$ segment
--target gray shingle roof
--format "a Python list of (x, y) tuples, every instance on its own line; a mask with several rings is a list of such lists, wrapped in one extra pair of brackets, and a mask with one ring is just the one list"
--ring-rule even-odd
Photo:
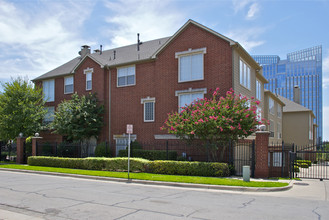
[[(89, 57), (102, 66), (116, 66), (123, 65), (140, 61), (152, 59), (151, 56), (171, 37), (165, 37), (167, 38), (162, 38), (145, 42), (140, 45), (140, 49), (141, 50), (137, 51), (137, 44), (134, 44), (122, 47), (112, 49), (103, 51), (101, 55), (99, 52), (90, 54), (86, 56)], [(85, 57), (83, 58), (79, 56), (64, 64), (36, 78), (32, 81), (42, 80), (70, 74), (74, 73), (75, 68), (77, 68), (81, 62)], [(115, 52), (115, 60), (114, 57), (114, 50)]]
[(301, 105), (286, 98), (282, 96), (278, 95), (278, 98), (286, 105), (283, 108), (283, 112), (298, 112), (311, 111), (311, 112), (313, 111)]

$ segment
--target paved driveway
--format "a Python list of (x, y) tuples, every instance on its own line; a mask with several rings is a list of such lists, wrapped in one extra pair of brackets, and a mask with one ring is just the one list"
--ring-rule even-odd
[(237, 192), (203, 189), (189, 189), (172, 187), (158, 186), (79, 179), (74, 178), (0, 171), (0, 219), (105, 219), (225, 219), (325, 219), (329, 219), (328, 189), (329, 185), (328, 181), (310, 180), (303, 180), (289, 191), (260, 193), (261, 192)]

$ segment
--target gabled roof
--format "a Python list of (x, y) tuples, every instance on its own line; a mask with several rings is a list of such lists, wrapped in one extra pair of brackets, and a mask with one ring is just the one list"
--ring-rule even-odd
[[(137, 44), (134, 44), (126, 46), (103, 51), (101, 55), (99, 52), (86, 55), (85, 57), (77, 57), (61, 66), (54, 69), (32, 80), (33, 81), (42, 80), (70, 74), (74, 74), (75, 71), (86, 58), (89, 57), (101, 66), (101, 68), (108, 67), (113, 67), (117, 66), (133, 64), (137, 62), (141, 62), (149, 60), (155, 59), (158, 54), (164, 49), (189, 25), (193, 24), (202, 29), (207, 31), (212, 34), (228, 42), (230, 46), (234, 46), (239, 52), (243, 53), (249, 57), (254, 62), (257, 67), (261, 68), (252, 58), (239, 43), (234, 41), (229, 38), (224, 36), (213, 30), (190, 19), (171, 37), (162, 38), (144, 42), (140, 45), (140, 49), (141, 50), (137, 51)], [(263, 82), (267, 82), (265, 78), (259, 72), (257, 77), (261, 79)]]
[(231, 46), (236, 44), (238, 43), (225, 36), (220, 34), (217, 32), (201, 24), (196, 22), (191, 19), (189, 19), (172, 37), (155, 52), (152, 56), (152, 58), (154, 58), (165, 48), (182, 32), (185, 28), (191, 24), (193, 24), (198, 27), (207, 31), (213, 34), (218, 37), (223, 39), (230, 43)]
[[(106, 66), (112, 67), (115, 66), (126, 65), (147, 60), (150, 60), (155, 51), (165, 43), (170, 37), (162, 38), (144, 42), (140, 45), (140, 49), (141, 50), (137, 51), (137, 44), (135, 44), (103, 51), (101, 55), (99, 52), (90, 54), (84, 57), (77, 57), (66, 63), (32, 80), (34, 81), (41, 80), (71, 74), (73, 74), (78, 66), (88, 57), (90, 58), (100, 65), (102, 68)], [(114, 55), (114, 50), (115, 52), (115, 58)]]
[(285, 106), (283, 108), (283, 112), (311, 112), (311, 113), (313, 116), (314, 117), (313, 111), (301, 105), (286, 98), (282, 96), (278, 95), (278, 97), (284, 104), (285, 102)]
[(267, 95), (271, 96), (271, 99), (272, 97), (275, 101), (283, 106), (285, 106), (285, 103), (280, 99), (279, 98), (277, 95), (266, 89), (264, 89), (264, 93), (269, 94)]

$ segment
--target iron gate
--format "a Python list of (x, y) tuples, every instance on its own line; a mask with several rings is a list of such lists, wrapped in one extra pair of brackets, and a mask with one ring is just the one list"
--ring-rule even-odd
[(325, 142), (325, 143), (318, 145), (309, 146), (303, 147), (296, 147), (295, 151), (291, 155), (292, 160), (291, 165), (291, 169), (292, 177), (306, 178), (311, 179), (324, 179), (329, 180), (329, 143)]

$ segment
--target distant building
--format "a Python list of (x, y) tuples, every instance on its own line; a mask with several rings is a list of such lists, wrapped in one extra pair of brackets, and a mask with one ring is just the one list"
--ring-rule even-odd
[[(322, 141), (323, 128), (322, 117), (323, 119), (322, 94), (322, 45), (287, 54), (287, 60), (280, 60), (280, 57), (275, 55), (256, 55), (252, 56), (263, 68), (263, 76), (270, 82), (264, 85), (265, 88), (273, 92), (299, 104), (313, 111), (315, 115), (314, 123), (318, 125), (316, 133), (317, 135), (317, 142)], [(299, 85), (300, 91), (300, 96), (294, 101), (294, 87)]]

